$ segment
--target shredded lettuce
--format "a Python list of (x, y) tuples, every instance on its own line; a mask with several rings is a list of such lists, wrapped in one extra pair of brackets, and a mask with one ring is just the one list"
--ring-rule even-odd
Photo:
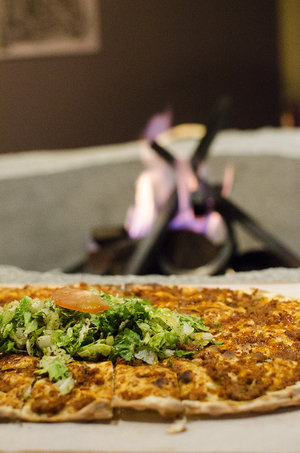
[(193, 344), (195, 349), (202, 348), (210, 343), (214, 343), (213, 337), (202, 318), (194, 315), (187, 315), (178, 313), (167, 308), (153, 308), (149, 301), (135, 297), (123, 298), (109, 294), (99, 293), (95, 288), (90, 289), (100, 295), (111, 308), (99, 314), (85, 313), (58, 306), (50, 299), (44, 301), (24, 296), (19, 303), (15, 301), (4, 306), (0, 311), (0, 352), (26, 352), (30, 355), (38, 357), (40, 361), (39, 374), (47, 374), (51, 380), (56, 382), (62, 393), (73, 386), (67, 366), (69, 362), (75, 359), (96, 360), (108, 359), (114, 362), (120, 357), (127, 361), (134, 359), (140, 359), (147, 363), (157, 363), (159, 359), (187, 356), (194, 353), (185, 349), (185, 343)]
[(69, 371), (65, 363), (62, 362), (58, 357), (52, 356), (44, 356), (40, 361), (40, 368), (38, 372), (39, 374), (43, 374), (48, 373), (50, 380), (55, 382), (68, 378), (70, 375)]

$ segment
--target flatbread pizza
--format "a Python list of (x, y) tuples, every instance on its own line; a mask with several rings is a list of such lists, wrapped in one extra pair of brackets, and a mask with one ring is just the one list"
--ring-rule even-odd
[(52, 422), (108, 420), (125, 409), (155, 411), (165, 417), (196, 415), (216, 416), (269, 411), (284, 407), (300, 405), (300, 301), (255, 289), (237, 290), (152, 284), (98, 285), (79, 283), (68, 287), (31, 285), (22, 287), (0, 287), (0, 419), (5, 420), (19, 420), (35, 422)]

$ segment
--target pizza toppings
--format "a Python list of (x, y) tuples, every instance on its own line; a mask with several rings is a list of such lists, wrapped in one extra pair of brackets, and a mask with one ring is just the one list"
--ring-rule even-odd
[[(14, 301), (1, 308), (0, 319), (0, 352), (12, 352), (17, 353), (25, 351), (29, 354), (40, 359), (39, 375), (47, 374), (51, 381), (55, 382), (60, 395), (67, 393), (73, 388), (74, 384), (67, 365), (75, 359), (81, 359), (94, 361), (106, 359), (115, 362), (119, 357), (128, 362), (136, 359), (149, 364), (156, 364), (161, 359), (176, 357), (191, 356), (208, 344), (214, 342), (212, 335), (200, 316), (183, 314), (168, 308), (155, 308), (145, 299), (134, 297), (123, 298), (103, 293), (93, 289), (89, 291), (72, 288), (63, 288), (52, 292), (53, 299), (42, 300), (25, 296), (18, 302)], [(83, 301), (90, 300), (84, 310), (73, 310), (68, 307), (81, 305)], [(95, 313), (96, 308), (91, 306), (99, 299), (101, 300), (101, 313)], [(65, 302), (64, 295), (69, 298), (74, 293), (76, 302)], [(84, 297), (87, 292), (91, 297)], [(88, 306), (92, 312), (86, 311)]]
[(77, 284), (67, 295), (91, 293), (91, 301), (101, 299), (101, 303), (108, 308), (97, 313), (95, 307), (89, 306), (90, 311), (80, 310), (84, 297), (74, 311), (69, 303), (56, 303), (51, 299), (52, 290), (44, 288), (37, 291), (29, 287), (22, 290), (19, 303), (8, 298), (9, 303), (0, 309), (0, 415), (13, 413), (15, 417), (33, 421), (94, 420), (112, 416), (112, 407), (142, 410), (151, 408), (165, 416), (187, 413), (216, 415), (258, 410), (273, 410), (279, 406), (300, 404), (300, 315), (299, 302), (253, 290), (247, 292), (207, 288), (203, 289), (155, 285), (125, 285), (121, 287), (99, 286), (90, 288), (85, 284)]
[(56, 289), (52, 293), (51, 298), (55, 304), (60, 306), (66, 308), (78, 311), (90, 313), (99, 313), (110, 308), (110, 306), (102, 299), (100, 295), (93, 292), (69, 287), (64, 287)]
[(36, 380), (31, 392), (25, 401), (20, 414), (20, 418), (32, 421), (68, 421), (93, 420), (98, 420), (112, 417), (113, 377), (113, 365), (109, 361), (96, 364), (92, 363), (74, 361), (68, 365), (68, 369), (74, 381), (74, 385), (68, 393), (61, 394), (56, 384), (45, 376)]
[(156, 409), (161, 415), (168, 416), (173, 416), (183, 412), (183, 406), (180, 401), (179, 396), (179, 387), (176, 373), (169, 368), (164, 367), (160, 365), (154, 365), (150, 367), (142, 366), (117, 365), (115, 369), (115, 384), (113, 400), (112, 402), (114, 407), (125, 408), (133, 408), (138, 410), (149, 409)]

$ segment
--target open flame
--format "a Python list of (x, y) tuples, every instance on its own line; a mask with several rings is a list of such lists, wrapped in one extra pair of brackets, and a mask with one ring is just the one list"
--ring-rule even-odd
[[(177, 159), (175, 168), (170, 172), (170, 166), (165, 164), (162, 159), (156, 156), (154, 150), (148, 149), (148, 169), (141, 173), (136, 182), (135, 204), (128, 209), (125, 225), (128, 235), (132, 238), (141, 238), (147, 236), (150, 232), (154, 224), (158, 213), (170, 195), (175, 184), (177, 185), (178, 201), (178, 210), (176, 215), (172, 220), (170, 224), (171, 229), (189, 230), (197, 233), (206, 235), (215, 245), (222, 244), (226, 238), (227, 230), (221, 215), (217, 212), (213, 211), (201, 216), (195, 216), (191, 201), (191, 193), (195, 191), (199, 190), (199, 183), (192, 170), (189, 161), (185, 159)], [(225, 197), (229, 195), (233, 179), (233, 169), (229, 166), (225, 173), (222, 193)], [(152, 154), (151, 160), (149, 157)]]
[(149, 234), (157, 214), (157, 209), (155, 205), (153, 188), (150, 173), (145, 171), (141, 174), (136, 182), (135, 205), (129, 208), (125, 225), (131, 238), (138, 238), (143, 237)]
[(173, 169), (160, 157), (154, 152), (145, 140), (140, 140), (141, 154), (141, 158), (147, 168), (137, 179), (135, 187), (135, 204), (129, 208), (125, 222), (125, 228), (131, 238), (141, 238), (147, 236), (150, 232), (155, 221), (158, 213), (169, 197), (176, 182)]
[[(213, 210), (201, 216), (196, 216), (191, 203), (191, 193), (201, 190), (198, 180), (191, 166), (190, 160), (186, 158), (176, 158), (175, 164), (171, 165), (158, 155), (149, 145), (149, 139), (154, 140), (154, 133), (161, 132), (170, 122), (170, 112), (168, 111), (164, 114), (155, 115), (146, 129), (146, 140), (141, 140), (141, 157), (146, 167), (145, 171), (141, 174), (136, 182), (135, 204), (128, 209), (125, 225), (128, 235), (132, 238), (141, 238), (147, 236), (151, 231), (156, 219), (157, 215), (168, 199), (172, 191), (176, 186), (178, 197), (178, 211), (168, 227), (175, 230), (189, 230), (206, 236), (213, 244), (218, 245), (222, 244), (226, 238), (227, 228), (223, 219), (219, 213)], [(228, 167), (225, 171), (222, 194), (225, 198), (229, 196), (233, 181), (233, 167)], [(206, 175), (206, 165), (202, 163), (198, 171), (202, 175)]]

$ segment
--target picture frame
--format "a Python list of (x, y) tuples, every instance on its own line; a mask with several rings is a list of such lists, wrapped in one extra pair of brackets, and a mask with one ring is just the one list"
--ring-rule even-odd
[(0, 0), (0, 59), (5, 60), (28, 58), (36, 58), (80, 54), (88, 54), (100, 52), (101, 47), (100, 16), (100, 7), (99, 0)]

